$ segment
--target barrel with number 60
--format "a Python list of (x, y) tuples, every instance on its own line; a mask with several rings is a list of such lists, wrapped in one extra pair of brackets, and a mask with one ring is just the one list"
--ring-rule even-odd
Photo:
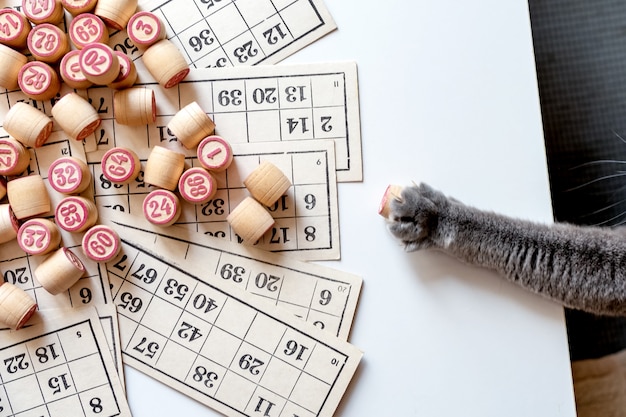
[(111, 227), (104, 225), (96, 225), (87, 230), (82, 239), (82, 250), (87, 257), (97, 262), (107, 262), (115, 258), (118, 254), (121, 248), (119, 236)]

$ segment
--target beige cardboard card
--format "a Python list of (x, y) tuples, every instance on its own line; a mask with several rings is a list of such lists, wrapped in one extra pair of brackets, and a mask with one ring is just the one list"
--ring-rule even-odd
[(258, 415), (273, 417), (288, 415), (329, 417), (333, 415), (355, 372), (362, 355), (357, 348), (275, 306), (270, 305), (245, 292), (216, 280), (204, 278), (211, 273), (201, 263), (181, 268), (167, 255), (145, 248), (124, 235), (120, 256), (106, 265), (110, 273), (120, 277), (112, 294), (120, 317), (120, 329), (125, 363), (211, 407), (229, 416)]
[[(245, 1), (223, 0), (203, 0), (199, 3), (185, 0), (140, 0), (139, 9), (154, 12), (164, 24), (168, 38), (177, 45), (191, 65), (198, 68), (268, 64), (276, 63), (337, 28), (336, 24), (322, 0), (294, 0), (290, 1), (264, 0)], [(124, 30), (111, 39), (124, 47), (128, 51), (138, 56), (141, 52), (132, 43)]]
[[(312, 263), (299, 261), (289, 256), (271, 253), (256, 248), (243, 246), (174, 226), (166, 228), (155, 226), (141, 218), (111, 211), (101, 217), (102, 222), (113, 226), (123, 239), (130, 239), (170, 258), (175, 265), (184, 270), (199, 266), (203, 267), (203, 279), (246, 291), (256, 298), (284, 309), (337, 337), (347, 340), (356, 311), (363, 278), (346, 272)], [(122, 278), (132, 269), (131, 275), (147, 276), (147, 264), (139, 258), (134, 260), (128, 253), (119, 255), (117, 260), (107, 265), (113, 293), (117, 293), (123, 283)], [(158, 271), (150, 270), (148, 279), (157, 279)], [(188, 293), (189, 287), (177, 287), (177, 291)]]
[(20, 415), (27, 410), (32, 415), (49, 417), (58, 416), (131, 416), (125, 394), (111, 357), (105, 336), (95, 309), (70, 309), (64, 315), (48, 320), (42, 317), (42, 323), (14, 332), (3, 332), (0, 342), (0, 377), (2, 381), (0, 388), (0, 416)]
[[(217, 186), (216, 194), (206, 203), (192, 204), (180, 199), (182, 213), (176, 224), (189, 229), (243, 245), (241, 238), (233, 231), (226, 220), (230, 212), (250, 194), (244, 184), (244, 179), (265, 160), (274, 164), (288, 177), (292, 184), (283, 196), (274, 204), (267, 208), (276, 222), (259, 240), (254, 246), (273, 252), (283, 253), (302, 260), (317, 260), (338, 259), (340, 255), (337, 185), (335, 178), (333, 141), (320, 141), (275, 142), (240, 144), (233, 144), (234, 161), (226, 171), (213, 173)], [(143, 202), (146, 196), (154, 187), (148, 186), (141, 178), (129, 185), (114, 185), (103, 179), (100, 163), (90, 164), (95, 180), (95, 201), (101, 212), (108, 207), (138, 216), (144, 216)], [(198, 166), (197, 159), (190, 157), (187, 161), (188, 166)]]
[(339, 182), (362, 181), (362, 162), (357, 65), (353, 62), (340, 62), (225, 68), (193, 69), (185, 79), (174, 88), (167, 89), (160, 86), (142, 66), (141, 59), (136, 59), (139, 77), (136, 87), (145, 87), (154, 91), (156, 104), (156, 122), (147, 126), (128, 126), (117, 123), (114, 117), (113, 90), (103, 87), (94, 87), (87, 90), (89, 99), (97, 109), (103, 121), (89, 148), (97, 148), (98, 152), (88, 154), (89, 162), (99, 163), (104, 152), (115, 146), (131, 147), (143, 159), (147, 158), (149, 150), (156, 145), (167, 147), (191, 157), (195, 156), (195, 149), (185, 149), (166, 126), (177, 112), (192, 102), (196, 102), (216, 123), (215, 132), (231, 143), (254, 143), (330, 140), (334, 141), (336, 178)]

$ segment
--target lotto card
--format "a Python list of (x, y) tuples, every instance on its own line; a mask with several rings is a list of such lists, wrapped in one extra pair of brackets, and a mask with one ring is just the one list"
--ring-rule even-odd
[(207, 272), (203, 265), (178, 267), (173, 260), (122, 237), (122, 253), (106, 265), (110, 274), (118, 277), (112, 294), (119, 311), (123, 355), (126, 363), (201, 402), (229, 416), (332, 416), (359, 363), (362, 353), (351, 345), (282, 310), (255, 299), (251, 295), (217, 281), (205, 279)]
[(69, 310), (64, 316), (54, 318), (16, 332), (3, 332), (0, 343), (0, 416), (33, 416), (56, 417), (79, 416), (91, 417), (110, 416), (131, 416), (123, 389), (111, 358), (105, 336), (94, 309)]
[[(323, 2), (319, 0), (203, 0), (143, 0), (139, 2), (139, 9), (154, 12), (165, 25), (167, 37), (178, 46), (191, 66), (198, 68), (270, 64), (276, 63), (328, 33), (336, 29), (336, 24)], [(141, 51), (130, 40), (124, 30), (111, 38), (111, 44), (135, 58), (141, 55)]]
[[(356, 310), (362, 284), (362, 278), (353, 274), (311, 263), (298, 261), (289, 256), (271, 253), (252, 247), (246, 247), (198, 233), (189, 233), (186, 229), (175, 226), (164, 228), (150, 224), (144, 219), (119, 213), (108, 212), (100, 219), (115, 228), (122, 237), (127, 237), (173, 259), (176, 266), (185, 269), (200, 265), (204, 267), (204, 276), (208, 281), (221, 283), (245, 291), (266, 302), (279, 307), (342, 339), (347, 340)], [(113, 264), (108, 267), (113, 292), (118, 291), (124, 271)], [(122, 255), (119, 260), (126, 264), (129, 260)], [(140, 262), (135, 268), (141, 268)]]

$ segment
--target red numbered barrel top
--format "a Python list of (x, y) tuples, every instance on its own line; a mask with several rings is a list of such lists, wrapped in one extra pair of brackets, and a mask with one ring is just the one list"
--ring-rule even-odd
[(84, 272), (85, 270), (84, 264), (82, 262), (71, 250), (65, 247), (62, 247), (61, 249), (65, 255), (67, 259), (71, 262), (78, 271), (80, 271)]
[(146, 11), (140, 11), (133, 15), (128, 22), (127, 29), (128, 35), (132, 42), (137, 46), (145, 48), (148, 47), (158, 41), (165, 38), (165, 34), (163, 26), (159, 18), (153, 13)]
[(114, 54), (112, 49), (107, 45), (99, 43), (93, 43), (84, 47), (81, 51), (79, 57), (79, 62), (83, 72), (89, 80), (97, 84), (104, 85), (110, 84), (118, 77), (120, 69), (118, 57)]
[(55, 0), (22, 0), (22, 10), (29, 20), (36, 24), (40, 24), (46, 22), (56, 24), (62, 20), (64, 11), (61, 3), (59, 3)]
[(132, 150), (120, 147), (115, 147), (106, 152), (102, 158), (101, 164), (103, 175), (110, 181), (114, 183), (127, 183), (135, 179), (139, 173), (140, 165), (138, 157)]
[(60, 240), (58, 238), (58, 231), (53, 230), (56, 226), (50, 221), (43, 219), (31, 219), (26, 222), (19, 228), (17, 238), (18, 243), (21, 249), (25, 252), (32, 255), (38, 255), (48, 253), (58, 245)]
[(121, 248), (119, 236), (112, 228), (104, 225), (98, 225), (92, 227), (85, 232), (82, 241), (82, 249), (86, 256), (97, 262), (108, 262), (117, 256)]
[(200, 164), (207, 169), (215, 171), (222, 171), (228, 168), (233, 159), (232, 149), (229, 143), (219, 136), (208, 136), (199, 143), (197, 150), (197, 154)]
[(48, 173), (48, 180), (51, 186), (57, 191), (64, 194), (81, 193), (88, 185), (90, 177), (86, 177), (85, 167), (83, 162), (82, 165), (78, 160), (72, 157), (61, 157), (56, 160), (49, 166)]
[(26, 148), (19, 142), (11, 138), (0, 138), (0, 175), (17, 175), (23, 172), (30, 164), (30, 154)]
[(179, 180), (178, 187), (181, 196), (187, 201), (191, 203), (198, 204), (203, 203), (209, 200), (215, 195), (216, 189), (216, 182), (212, 175), (205, 169), (200, 167), (195, 167), (187, 170), (182, 174)]
[(69, 35), (72, 42), (78, 49), (82, 49), (90, 43), (99, 42), (103, 43), (109, 40), (108, 31), (103, 21), (95, 15), (90, 13), (84, 13), (75, 17), (71, 22), (69, 28)]
[(58, 225), (63, 229), (70, 232), (76, 232), (84, 230), (91, 218), (90, 209), (82, 197), (69, 196), (59, 202), (55, 210), (55, 218)]
[(176, 221), (180, 214), (180, 204), (178, 199), (174, 193), (168, 190), (158, 189), (149, 193), (144, 200), (143, 205), (143, 210), (145, 218), (153, 224), (165, 226), (170, 225)]
[(59, 28), (53, 24), (45, 23), (34, 27), (29, 34), (27, 39), (28, 47), (35, 59), (49, 63), (55, 63), (59, 61), (65, 53), (69, 52), (69, 45), (66, 34)]
[[(123, 89), (131, 87), (135, 84), (137, 77), (137, 71), (134, 62), (125, 54), (119, 51), (114, 51), (114, 53), (118, 58), (120, 69), (118, 77), (110, 84), (108, 86), (113, 89)], [(155, 113), (154, 118), (157, 118)], [(156, 113), (156, 107), (154, 112)]]
[(190, 71), (189, 67), (185, 69), (183, 69), (177, 73), (164, 84), (165, 89), (166, 88), (171, 88), (179, 84), (180, 82), (186, 78)]
[(18, 75), (18, 84), (21, 90), (28, 96), (38, 100), (46, 100), (50, 99), (56, 95), (60, 89), (60, 84), (58, 76), (52, 67), (44, 62), (36, 61), (31, 61), (22, 67)]
[(25, 16), (14, 9), (8, 8), (0, 9), (0, 43), (19, 49), (24, 48), (27, 44), (27, 36), (31, 29), (30, 23)]
[(92, 11), (95, 7), (97, 3), (97, 0), (62, 0), (62, 4), (64, 8), (74, 16), (78, 15), (78, 14)]
[(88, 80), (80, 67), (79, 59), (80, 51), (78, 50), (73, 50), (64, 55), (61, 61), (59, 68), (61, 76), (65, 83), (72, 88), (81, 89), (87, 88), (91, 86), (92, 82)]

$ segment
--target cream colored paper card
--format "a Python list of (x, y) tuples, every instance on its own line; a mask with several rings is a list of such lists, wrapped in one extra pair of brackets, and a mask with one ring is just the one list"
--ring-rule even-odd
[(2, 383), (0, 387), (0, 416), (22, 415), (51, 417), (62, 416), (131, 416), (127, 401), (108, 350), (107, 341), (94, 309), (78, 309), (69, 311), (61, 317), (56, 317), (52, 320), (43, 319), (43, 323), (15, 332), (3, 332), (0, 342), (0, 376)]
[(255, 415), (275, 416), (288, 415), (329, 417), (333, 415), (362, 357), (362, 353), (351, 345), (282, 310), (221, 282), (203, 278), (210, 274), (203, 265), (178, 267), (173, 259), (145, 248), (124, 237), (120, 256), (107, 264), (111, 275), (116, 274), (119, 279), (113, 290), (114, 301), (118, 308), (124, 361), (131, 366), (228, 416)]
[[(120, 346), (119, 327), (117, 317), (117, 310), (114, 304), (110, 303), (91, 307), (86, 307), (84, 309), (95, 308), (109, 349), (114, 366), (120, 377), (120, 382), (123, 388), (125, 384), (123, 374), (123, 365)], [(39, 311), (28, 323), (29, 326), (40, 324), (42, 321), (53, 322), (69, 314), (73, 314), (72, 309), (54, 309), (50, 310)]]
[[(101, 304), (96, 309), (100, 323), (108, 345), (110, 354), (117, 372), (120, 377), (120, 382), (123, 388), (125, 387), (123, 363), (121, 355), (118, 320), (116, 306), (111, 304)], [(48, 310), (40, 311), (33, 316), (26, 325), (25, 328), (40, 324), (43, 322), (52, 322), (69, 314), (73, 314), (72, 309), (50, 309)], [(0, 332), (13, 332), (15, 331), (4, 327)], [(86, 310), (93, 307), (85, 307)]]
[(0, 271), (5, 281), (12, 283), (26, 291), (38, 304), (39, 310), (65, 308), (71, 308), (102, 305), (110, 302), (110, 289), (107, 275), (101, 273), (102, 266), (88, 259), (83, 253), (81, 248), (74, 243), (66, 245), (82, 262), (86, 270), (82, 277), (69, 290), (56, 295), (52, 295), (44, 289), (34, 276), (34, 270), (46, 259), (46, 255), (29, 255), (24, 252), (15, 241), (0, 245)]
[[(337, 28), (336, 24), (322, 0), (194, 0), (143, 0), (139, 2), (139, 9), (154, 12), (165, 25), (168, 38), (178, 46), (189, 63), (196, 68), (251, 65), (276, 63)], [(118, 49), (131, 54), (133, 58), (141, 53), (131, 42), (124, 30), (111, 38), (112, 44), (120, 45)]]
[[(337, 203), (337, 187), (334, 174), (333, 143), (329, 141), (313, 141), (308, 142), (274, 142), (233, 145), (234, 161), (226, 171), (214, 174), (217, 181), (217, 193), (210, 201), (200, 204), (189, 204), (181, 200), (182, 212), (177, 224), (192, 230), (218, 237), (224, 240), (241, 243), (241, 239), (232, 231), (225, 218), (249, 193), (242, 181), (263, 161), (267, 160), (278, 166), (293, 184), (283, 196), (269, 210), (276, 223), (263, 235), (255, 246), (268, 251), (287, 254), (302, 260), (338, 259), (340, 255), (339, 226)], [(95, 182), (95, 201), (101, 212), (107, 207), (138, 216), (143, 216), (143, 201), (152, 188), (140, 180), (125, 186), (112, 185), (101, 175), (101, 163), (90, 164)], [(198, 166), (196, 157), (187, 160), (189, 166)]]
[[(123, 369), (121, 365), (121, 353), (119, 335), (119, 326), (115, 309), (111, 299), (109, 278), (104, 264), (98, 264), (88, 259), (83, 253), (81, 248), (74, 243), (67, 246), (81, 261), (87, 270), (80, 279), (69, 290), (53, 296), (40, 285), (33, 273), (39, 264), (45, 260), (46, 256), (31, 256), (23, 252), (16, 242), (11, 242), (0, 245), (0, 272), (4, 280), (13, 284), (26, 291), (37, 303), (40, 317), (44, 317), (54, 311), (62, 310), (63, 311), (92, 306), (96, 308), (99, 314), (117, 371), (123, 376)], [(28, 324), (36, 323), (36, 315)], [(72, 239), (65, 238), (67, 244)]]
[[(342, 339), (347, 340), (356, 311), (362, 283), (361, 277), (331, 268), (311, 263), (298, 261), (289, 256), (269, 253), (263, 250), (239, 245), (196, 233), (191, 233), (179, 227), (162, 228), (155, 226), (140, 218), (118, 213), (108, 213), (100, 220), (113, 226), (122, 237), (131, 238), (174, 260), (175, 264), (183, 270), (201, 264), (205, 271), (203, 277), (210, 282), (218, 282), (244, 290), (268, 303), (278, 306)], [(115, 262), (108, 265), (109, 275), (114, 292), (118, 290), (125, 271), (124, 265), (131, 261), (123, 255), (119, 259), (125, 261), (118, 267)], [(140, 261), (135, 261), (134, 270), (144, 269)]]
[(115, 146), (129, 146), (142, 157), (147, 157), (146, 150), (157, 144), (185, 153), (188, 157), (195, 155), (195, 150), (185, 150), (167, 128), (169, 121), (181, 108), (194, 101), (216, 122), (216, 133), (232, 143), (264, 143), (272, 141), (314, 141), (318, 139), (332, 140), (335, 144), (337, 180), (341, 182), (362, 180), (362, 165), (357, 68), (355, 62), (319, 63), (304, 65), (285, 65), (208, 69), (195, 69), (175, 88), (166, 89), (158, 85), (137, 60), (139, 80), (136, 85), (152, 89), (155, 93), (157, 112), (156, 123), (148, 126), (131, 127), (118, 124), (114, 119), (113, 90), (106, 88), (90, 88), (87, 92), (90, 100), (100, 113), (103, 122), (93, 138), (99, 152), (87, 154), (90, 162), (99, 162), (104, 152)]

